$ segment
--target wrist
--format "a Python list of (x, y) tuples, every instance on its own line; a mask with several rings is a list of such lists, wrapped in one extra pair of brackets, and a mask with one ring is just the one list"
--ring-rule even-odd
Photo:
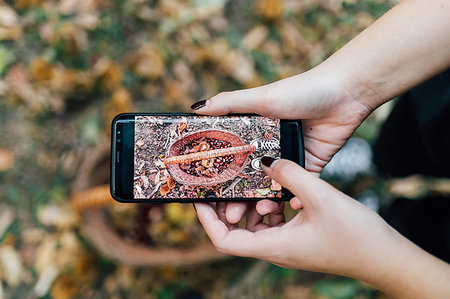
[(334, 55), (315, 68), (321, 73), (325, 73), (333, 78), (336, 86), (338, 86), (337, 90), (342, 101), (354, 102), (364, 106), (368, 109), (370, 113), (390, 99), (381, 94), (375, 87), (370, 84), (368, 80), (364, 80), (363, 76), (352, 71), (351, 65), (347, 64), (348, 65), (339, 65), (339, 58)]

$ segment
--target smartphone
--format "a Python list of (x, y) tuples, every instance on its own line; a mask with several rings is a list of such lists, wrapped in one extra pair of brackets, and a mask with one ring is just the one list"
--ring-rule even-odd
[(172, 113), (168, 114), (146, 113), (127, 113), (116, 116), (112, 122), (111, 147), (111, 194), (118, 202), (155, 203), (213, 201), (251, 201), (264, 199), (285, 200), (292, 198), (292, 194), (266, 175), (261, 166), (261, 157), (266, 156), (289, 159), (304, 166), (304, 154), (301, 124), (300, 120), (282, 120), (247, 114), (219, 116), (203, 116), (194, 114)]

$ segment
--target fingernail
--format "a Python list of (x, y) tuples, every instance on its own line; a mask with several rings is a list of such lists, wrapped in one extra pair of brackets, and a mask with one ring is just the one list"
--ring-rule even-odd
[(277, 160), (269, 156), (265, 156), (261, 158), (261, 162), (264, 166), (268, 167), (272, 167), (274, 163)]
[(207, 100), (200, 100), (202, 101), (198, 101), (191, 105), (191, 109), (193, 110), (197, 110), (206, 106), (207, 102)]

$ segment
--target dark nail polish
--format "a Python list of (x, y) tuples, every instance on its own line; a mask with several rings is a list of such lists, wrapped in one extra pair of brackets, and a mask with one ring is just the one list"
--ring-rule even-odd
[(265, 156), (261, 158), (261, 162), (264, 166), (269, 167), (271, 167), (273, 163), (275, 160), (274, 158), (267, 156)]
[(197, 110), (205, 106), (206, 105), (206, 101), (208, 100), (200, 100), (202, 101), (197, 101), (197, 102), (191, 105), (191, 109), (193, 110)]

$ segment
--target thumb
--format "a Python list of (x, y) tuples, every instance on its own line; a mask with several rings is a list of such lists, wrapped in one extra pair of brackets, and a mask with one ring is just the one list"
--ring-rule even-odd
[(306, 207), (314, 202), (319, 196), (318, 196), (323, 189), (324, 191), (325, 183), (307, 171), (299, 165), (291, 161), (283, 159), (277, 160), (271, 157), (264, 156), (261, 160), (263, 168), (267, 175), (291, 191), (302, 203)]
[(267, 97), (267, 93), (265, 96), (264, 86), (254, 88), (220, 93), (209, 99), (196, 102), (191, 107), (196, 113), (208, 115), (225, 115), (231, 113), (257, 113), (263, 115), (267, 114), (263, 110), (265, 99)]

